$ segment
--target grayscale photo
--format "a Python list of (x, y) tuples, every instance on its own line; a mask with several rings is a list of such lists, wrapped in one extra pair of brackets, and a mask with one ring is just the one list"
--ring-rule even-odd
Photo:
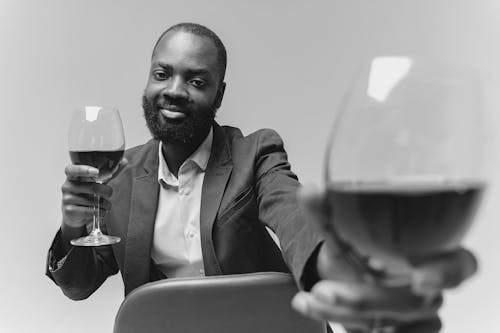
[(500, 4), (493, 0), (398, 1), (394, 0), (154, 1), (70, 1), (0, 0), (0, 92), (2, 163), (2, 260), (0, 332), (144, 333), (459, 333), (500, 331), (496, 313), (500, 307), (500, 267), (498, 263), (500, 224), (500, 55)]

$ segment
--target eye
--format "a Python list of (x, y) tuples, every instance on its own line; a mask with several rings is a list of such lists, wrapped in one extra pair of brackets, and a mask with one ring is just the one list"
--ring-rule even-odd
[(153, 76), (155, 80), (160, 80), (158, 81), (164, 80), (168, 78), (168, 74), (165, 71), (157, 70), (153, 72)]
[(190, 82), (193, 86), (197, 88), (201, 88), (205, 87), (207, 83), (203, 79), (197, 78), (190, 80)]

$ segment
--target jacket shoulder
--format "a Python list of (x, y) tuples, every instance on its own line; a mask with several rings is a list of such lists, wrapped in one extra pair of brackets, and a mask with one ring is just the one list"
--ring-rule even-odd
[(283, 141), (281, 137), (278, 132), (272, 129), (268, 128), (259, 129), (245, 136), (240, 129), (235, 127), (227, 126), (221, 126), (229, 142), (234, 144), (257, 143), (275, 143), (283, 145)]
[(129, 148), (125, 151), (125, 156), (129, 162), (146, 158), (154, 149), (158, 149), (158, 141), (153, 139), (152, 139), (147, 142), (146, 143)]

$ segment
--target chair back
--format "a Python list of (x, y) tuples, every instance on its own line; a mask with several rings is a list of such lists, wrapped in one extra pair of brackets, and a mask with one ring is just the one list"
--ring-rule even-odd
[(291, 300), (298, 290), (291, 275), (283, 273), (269, 272), (208, 277), (200, 279), (167, 279), (146, 284), (131, 292), (124, 300), (115, 319), (114, 333), (249, 333), (326, 333), (326, 324), (306, 318), (291, 308)]

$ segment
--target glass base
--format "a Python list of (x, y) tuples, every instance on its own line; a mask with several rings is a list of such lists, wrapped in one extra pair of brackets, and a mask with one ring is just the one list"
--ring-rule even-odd
[(71, 240), (70, 243), (75, 246), (103, 246), (108, 245), (115, 244), (121, 241), (120, 237), (105, 235), (99, 230), (94, 230), (87, 236), (76, 239)]

